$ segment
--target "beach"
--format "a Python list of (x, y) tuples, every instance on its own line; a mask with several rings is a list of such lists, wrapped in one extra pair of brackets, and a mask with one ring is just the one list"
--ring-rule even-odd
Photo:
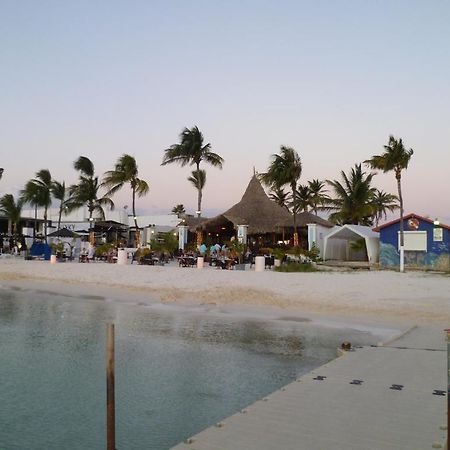
[(189, 305), (248, 308), (261, 312), (268, 311), (302, 317), (316, 316), (325, 319), (330, 316), (339, 320), (376, 322), (380, 324), (397, 325), (417, 324), (444, 327), (450, 323), (450, 279), (448, 275), (420, 272), (368, 271), (297, 273), (280, 273), (269, 270), (257, 273), (252, 270), (240, 271), (230, 271), (207, 267), (202, 269), (192, 268), (179, 268), (176, 261), (164, 266), (117, 265), (98, 262), (83, 264), (72, 262), (51, 264), (47, 261), (26, 261), (20, 258), (5, 258), (0, 260), (0, 283), (11, 285), (21, 285), (32, 282), (47, 286), (62, 286), (73, 292), (79, 290), (85, 292), (104, 290), (114, 293), (122, 292), (123, 302), (132, 299), (140, 304)]

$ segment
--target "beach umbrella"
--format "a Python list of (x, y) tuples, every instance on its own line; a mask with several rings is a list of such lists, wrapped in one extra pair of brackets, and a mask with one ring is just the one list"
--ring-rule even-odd
[(47, 237), (53, 237), (70, 238), (79, 237), (79, 235), (71, 230), (70, 230), (66, 228), (62, 228), (59, 230), (57, 230), (47, 235)]

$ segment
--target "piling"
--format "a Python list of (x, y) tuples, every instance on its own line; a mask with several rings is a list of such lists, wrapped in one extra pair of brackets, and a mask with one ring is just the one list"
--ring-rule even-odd
[(107, 398), (107, 450), (116, 450), (115, 447), (115, 379), (114, 356), (115, 350), (114, 343), (114, 324), (107, 324), (107, 343), (106, 370)]

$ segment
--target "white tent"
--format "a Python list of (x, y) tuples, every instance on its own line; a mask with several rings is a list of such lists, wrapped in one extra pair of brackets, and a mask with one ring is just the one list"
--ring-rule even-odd
[[(324, 252), (323, 259), (333, 259), (333, 251), (332, 251), (334, 240), (339, 240), (345, 244), (346, 252), (346, 259), (349, 260), (349, 246), (350, 242), (354, 242), (364, 238), (366, 246), (368, 261), (370, 263), (374, 263), (378, 262), (379, 256), (379, 233), (373, 231), (370, 227), (358, 225), (354, 225), (346, 224), (341, 227), (337, 227), (330, 232), (324, 239)], [(333, 243), (329, 241), (333, 239)]]

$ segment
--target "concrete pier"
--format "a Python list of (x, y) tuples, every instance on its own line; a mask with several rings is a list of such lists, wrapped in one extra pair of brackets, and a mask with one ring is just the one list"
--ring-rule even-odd
[(445, 447), (447, 417), (446, 413), (447, 363), (444, 333), (432, 328), (418, 327), (399, 339), (385, 346), (359, 348), (305, 375), (287, 386), (178, 445), (172, 450), (326, 450), (420, 450)]

